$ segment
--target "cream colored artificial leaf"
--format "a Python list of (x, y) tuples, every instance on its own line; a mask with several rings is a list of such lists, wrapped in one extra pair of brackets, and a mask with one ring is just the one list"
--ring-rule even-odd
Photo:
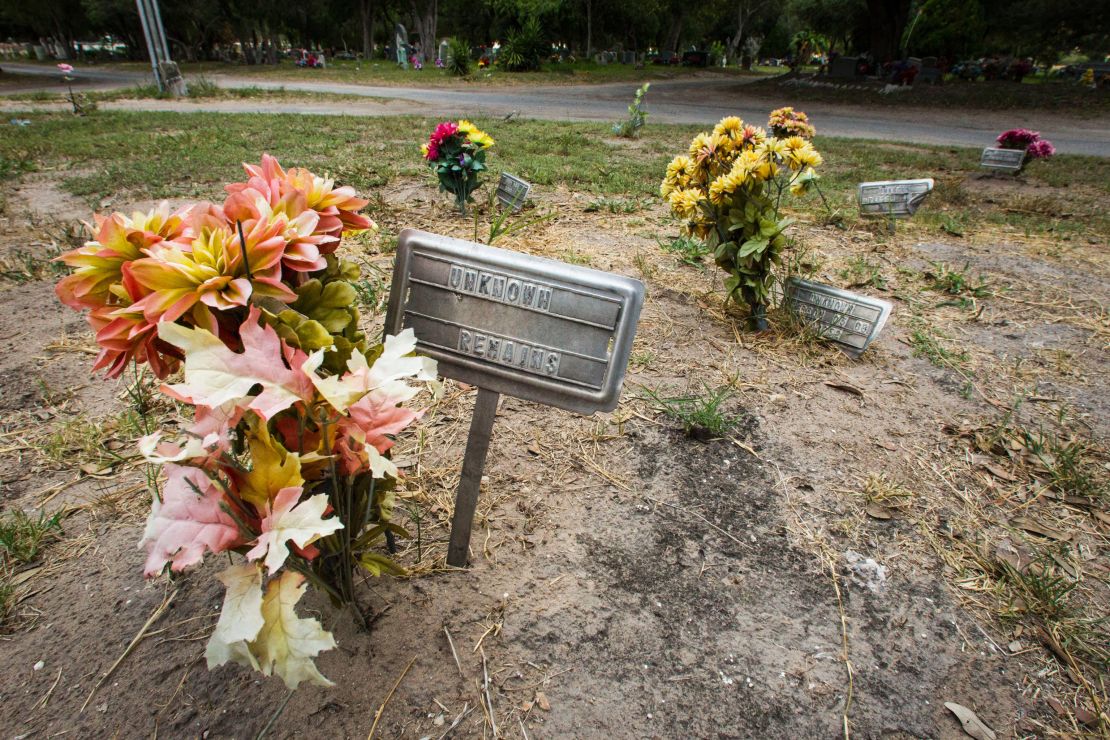
[(207, 664), (209, 669), (222, 665), (230, 660), (257, 670), (260, 666), (248, 647), (248, 642), (256, 638), (264, 623), (262, 612), (263, 599), (262, 570), (259, 564), (243, 564), (229, 567), (216, 577), (225, 584), (226, 590), (223, 606), (215, 629), (208, 643), (206, 651)]
[(296, 689), (303, 680), (327, 687), (333, 684), (318, 671), (312, 659), (321, 652), (335, 647), (336, 643), (332, 635), (322, 629), (318, 620), (299, 618), (293, 608), (306, 589), (303, 576), (287, 570), (268, 584), (262, 607), (264, 623), (255, 640), (250, 643), (250, 649), (258, 661), (260, 670), (266, 675), (276, 674), (282, 678), (289, 689)]
[(255, 546), (247, 554), (248, 559), (255, 560), (265, 556), (265, 564), (271, 576), (281, 567), (290, 553), (286, 543), (291, 540), (300, 548), (305, 548), (317, 539), (344, 528), (338, 517), (323, 519), (323, 515), (328, 506), (327, 494), (318, 494), (298, 504), (303, 489), (299, 487), (289, 487), (278, 492), (267, 515), (261, 522), (262, 531)]
[[(311, 385), (301, 370), (305, 355), (283, 345), (272, 327), (258, 325), (259, 310), (253, 307), (239, 330), (244, 352), (233, 352), (218, 337), (203, 329), (186, 327), (175, 323), (163, 322), (158, 324), (159, 338), (183, 351), (185, 355), (184, 383), (163, 387), (164, 392), (186, 403), (214, 408), (230, 403), (254, 410), (266, 420), (300, 400), (311, 400), (313, 393)], [(261, 385), (262, 391), (257, 397), (249, 394), (256, 385)], [(285, 366), (287, 358), (293, 367)]]
[(373, 365), (369, 366), (364, 355), (354, 351), (348, 361), (348, 372), (340, 377), (334, 376), (322, 378), (314, 371), (322, 365), (325, 349), (317, 350), (304, 363), (302, 369), (323, 397), (337, 410), (342, 412), (370, 391), (377, 391), (380, 395), (388, 398), (392, 404), (403, 403), (417, 394), (419, 389), (410, 386), (401, 379), (412, 377), (417, 380), (436, 381), (436, 362), (430, 358), (411, 355), (416, 350), (416, 338), (414, 332), (410, 327), (399, 334), (386, 337), (382, 352)]

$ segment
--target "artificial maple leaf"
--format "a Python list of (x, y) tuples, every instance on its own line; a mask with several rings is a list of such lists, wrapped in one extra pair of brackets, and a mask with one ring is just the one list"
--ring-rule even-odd
[(241, 542), (237, 524), (221, 506), (225, 499), (223, 492), (202, 469), (172, 465), (166, 465), (167, 482), (164, 487), (161, 501), (155, 496), (140, 547), (145, 547), (148, 553), (144, 572), (147, 577), (157, 576), (168, 562), (175, 572), (201, 561), (206, 550), (216, 553), (230, 549)]
[(262, 531), (255, 546), (247, 554), (248, 559), (255, 560), (265, 555), (265, 564), (271, 576), (283, 565), (289, 554), (287, 543), (291, 539), (299, 548), (305, 548), (317, 539), (343, 528), (342, 524), (336, 516), (325, 520), (322, 517), (329, 504), (327, 494), (317, 494), (298, 504), (298, 500), (303, 490), (300, 486), (282, 489), (267, 508), (268, 513), (261, 523)]
[(317, 620), (299, 618), (293, 608), (307, 587), (303, 576), (289, 570), (269, 582), (261, 609), (264, 623), (257, 636), (248, 646), (257, 660), (261, 671), (266, 675), (278, 674), (290, 690), (296, 689), (302, 680), (325, 686), (334, 685), (318, 671), (312, 659), (321, 652), (335, 647), (336, 643), (331, 633), (324, 631)]
[(237, 492), (242, 499), (255, 506), (259, 513), (282, 489), (303, 487), (305, 481), (301, 474), (300, 456), (289, 452), (271, 434), (267, 424), (249, 416), (250, 428), (248, 439), (252, 469), (245, 474), (235, 475)]
[[(163, 322), (158, 324), (159, 338), (185, 352), (185, 383), (161, 387), (166, 394), (187, 403), (215, 408), (229, 402), (251, 409), (267, 420), (299, 400), (308, 401), (314, 396), (311, 383), (300, 368), (304, 355), (283, 345), (272, 327), (259, 325), (260, 310), (253, 306), (239, 333), (245, 350), (241, 353), (233, 352), (216, 336), (205, 330), (189, 328), (175, 323)], [(263, 393), (252, 397), (249, 392), (257, 385), (261, 385)], [(284, 360), (288, 358), (293, 366), (287, 367)]]
[(248, 642), (254, 640), (264, 625), (262, 613), (263, 597), (262, 581), (263, 577), (261, 567), (257, 564), (243, 564), (229, 567), (216, 577), (226, 585), (225, 598), (218, 622), (206, 648), (207, 666), (211, 669), (231, 661), (259, 670), (258, 662), (248, 648)]
[(382, 351), (373, 366), (369, 366), (364, 355), (359, 352), (353, 352), (348, 362), (348, 372), (340, 377), (321, 378), (314, 372), (323, 362), (325, 349), (317, 350), (305, 360), (302, 369), (324, 398), (337, 410), (342, 412), (369, 392), (375, 390), (391, 399), (393, 404), (401, 403), (410, 399), (419, 392), (418, 388), (411, 387), (401, 379), (411, 377), (417, 380), (436, 381), (436, 361), (429, 358), (412, 355), (416, 348), (415, 332), (410, 328), (397, 335), (387, 336)]

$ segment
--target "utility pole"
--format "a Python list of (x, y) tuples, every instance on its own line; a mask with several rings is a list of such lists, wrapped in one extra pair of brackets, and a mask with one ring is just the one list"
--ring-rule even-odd
[(138, 12), (151, 63), (153, 75), (160, 92), (168, 92), (177, 98), (187, 95), (187, 86), (176, 63), (171, 60), (168, 46), (157, 0), (136, 0)]

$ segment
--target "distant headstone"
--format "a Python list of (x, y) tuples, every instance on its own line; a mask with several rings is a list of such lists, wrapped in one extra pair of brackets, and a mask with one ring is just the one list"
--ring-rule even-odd
[(1023, 168), (1026, 154), (1024, 150), (1018, 149), (1007, 149), (986, 147), (982, 152), (980, 163), (980, 167), (990, 170), (1016, 174)]
[(632, 51), (625, 51), (622, 55), (622, 63), (626, 65), (632, 64), (636, 64), (636, 53)]
[(787, 282), (785, 289), (787, 305), (800, 318), (810, 323), (819, 335), (835, 343), (839, 349), (856, 359), (880, 333), (892, 309), (892, 304), (886, 301), (856, 294), (830, 286), (791, 277)]
[(398, 23), (395, 26), (395, 40), (394, 44), (397, 63), (407, 70), (409, 66), (408, 57), (408, 36), (407, 31), (402, 24)]
[(514, 212), (519, 211), (528, 197), (532, 186), (522, 179), (504, 171), (501, 175), (497, 191), (497, 199), (503, 206), (511, 207)]
[(447, 40), (442, 40), (438, 48), (438, 59), (446, 62), (448, 57), (449, 50), (449, 46)]
[(912, 216), (934, 187), (934, 180), (929, 178), (911, 180), (867, 182), (858, 186), (858, 199), (860, 214), (866, 216), (895, 218)]

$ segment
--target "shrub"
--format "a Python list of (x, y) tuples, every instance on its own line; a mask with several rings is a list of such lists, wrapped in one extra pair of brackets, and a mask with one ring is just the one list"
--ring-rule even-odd
[(506, 70), (515, 72), (539, 70), (543, 61), (550, 53), (550, 45), (545, 40), (543, 30), (538, 20), (534, 18), (528, 18), (520, 28), (509, 33), (499, 52), (498, 61)]
[(471, 70), (471, 50), (469, 42), (460, 38), (452, 38), (448, 45), (448, 53), (445, 62), (445, 67), (448, 73), (458, 76), (465, 76), (469, 74)]
[(628, 119), (613, 125), (613, 131), (616, 135), (626, 138), (638, 138), (649, 114), (643, 109), (643, 99), (651, 84), (645, 82), (636, 92), (632, 103), (628, 108)]

